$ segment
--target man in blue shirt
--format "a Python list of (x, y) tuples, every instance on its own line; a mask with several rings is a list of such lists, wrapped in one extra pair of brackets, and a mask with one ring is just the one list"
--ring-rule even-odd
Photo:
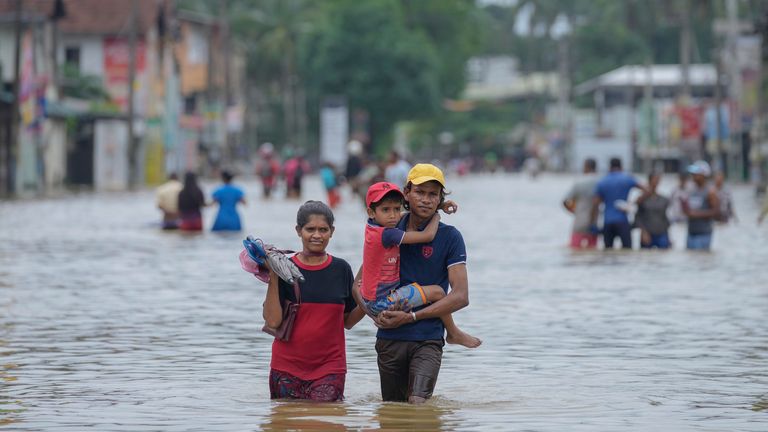
[[(400, 286), (415, 282), (426, 285), (440, 285), (447, 293), (446, 297), (434, 303), (412, 311), (383, 311), (376, 320), (380, 329), (377, 334), (376, 349), (383, 401), (405, 401), (416, 404), (425, 402), (433, 393), (442, 360), (444, 327), (439, 317), (460, 310), (469, 304), (465, 246), (463, 238), (457, 229), (441, 222), (432, 243), (400, 244)], [(445, 199), (445, 179), (440, 169), (430, 164), (417, 164), (409, 171), (404, 191), (406, 209), (411, 212), (404, 216), (397, 227), (405, 231), (416, 231), (424, 228)]]
[(593, 200), (592, 217), (593, 224), (596, 224), (600, 203), (604, 203), (603, 234), (605, 249), (612, 249), (615, 237), (621, 238), (622, 248), (627, 249), (632, 249), (631, 229), (627, 215), (628, 197), (630, 190), (637, 187), (643, 191), (647, 190), (636, 181), (634, 177), (622, 171), (622, 164), (620, 158), (611, 158), (610, 163), (610, 172), (598, 182), (595, 191), (595, 196)]

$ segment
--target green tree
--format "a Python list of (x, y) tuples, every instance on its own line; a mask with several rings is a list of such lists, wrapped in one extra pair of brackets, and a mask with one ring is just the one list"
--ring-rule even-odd
[(480, 50), (485, 40), (486, 33), (483, 26), (484, 18), (481, 10), (470, 0), (454, 0), (422, 1), (400, 0), (405, 16), (406, 26), (412, 31), (424, 33), (435, 48), (439, 64), (440, 90), (442, 97), (457, 98), (463, 90), (466, 82), (465, 72), (468, 59)]
[(351, 108), (363, 109), (369, 113), (371, 138), (374, 142), (391, 131), (392, 126), (399, 120), (419, 118), (437, 112), (441, 102), (439, 61), (434, 47), (422, 32), (410, 31), (405, 24), (400, 2), (393, 0), (383, 0), (374, 2), (340, 1), (332, 3), (326, 11), (325, 18), (306, 38), (302, 55), (306, 81), (311, 94), (310, 103), (317, 107), (324, 96), (333, 95), (345, 96)]
[(612, 22), (605, 22), (589, 26), (581, 26), (574, 31), (572, 38), (574, 49), (573, 55), (576, 67), (574, 74), (575, 83), (582, 82), (625, 64), (643, 64), (646, 59), (650, 58), (649, 47), (641, 37), (630, 31), (620, 23)]
[(298, 59), (299, 45), (303, 35), (310, 31), (316, 7), (303, 0), (237, 0), (232, 6), (232, 31), (237, 38), (245, 43), (247, 51), (247, 68), (249, 80), (260, 89), (268, 104), (280, 105), (279, 116), (282, 129), (278, 136), (283, 141), (306, 146), (306, 113), (304, 96), (305, 92)]

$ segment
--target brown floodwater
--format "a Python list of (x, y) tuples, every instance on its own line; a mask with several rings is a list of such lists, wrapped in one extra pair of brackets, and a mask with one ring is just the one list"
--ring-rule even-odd
[[(7, 430), (229, 431), (234, 430), (577, 430), (764, 431), (768, 429), (768, 226), (755, 226), (758, 206), (750, 186), (733, 186), (739, 223), (716, 228), (712, 253), (692, 253), (684, 250), (684, 227), (672, 227), (673, 251), (573, 253), (566, 248), (571, 220), (559, 204), (574, 177), (545, 175), (535, 181), (520, 175), (449, 177), (452, 198), (460, 204), (459, 214), (442, 218), (462, 231), (468, 248), (471, 306), (455, 314), (458, 325), (485, 340), (476, 351), (447, 345), (434, 398), (424, 407), (381, 402), (374, 349), (375, 329), (368, 319), (347, 333), (348, 363), (346, 402), (333, 404), (272, 402), (267, 395), (271, 337), (260, 331), (264, 286), (238, 266), (241, 235), (187, 235), (159, 231), (152, 191), (104, 194), (86, 193), (52, 199), (0, 202), (0, 425)], [(246, 231), (290, 249), (300, 245), (293, 228), (299, 201), (260, 201), (258, 183), (244, 181), (249, 205), (241, 209)], [(361, 204), (345, 195), (329, 250), (359, 267), (365, 217)], [(305, 198), (323, 199), (318, 178), (307, 179)], [(215, 210), (209, 207), (205, 213), (206, 226), (211, 226)], [(669, 189), (674, 180), (665, 179), (661, 189)]]

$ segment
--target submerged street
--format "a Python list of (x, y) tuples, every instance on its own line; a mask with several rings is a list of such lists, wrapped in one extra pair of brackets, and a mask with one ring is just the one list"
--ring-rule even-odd
[[(236, 235), (187, 235), (159, 230), (153, 191), (105, 194), (84, 193), (55, 199), (0, 202), (0, 422), (6, 430), (206, 430), (367, 430), (379, 428), (391, 430), (659, 430), (764, 431), (768, 406), (767, 344), (768, 285), (768, 226), (755, 226), (758, 209), (751, 187), (733, 185), (738, 223), (716, 228), (711, 254), (684, 251), (685, 227), (672, 228), (673, 251), (573, 252), (566, 247), (572, 221), (560, 204), (574, 177), (545, 175), (534, 181), (522, 175), (448, 177), (449, 197), (459, 203), (459, 213), (441, 219), (462, 231), (467, 247), (471, 305), (454, 315), (459, 326), (485, 341), (477, 350), (447, 345), (435, 396), (424, 408), (381, 402), (374, 346), (375, 327), (368, 318), (347, 333), (346, 401), (335, 405), (271, 402), (267, 385), (271, 338), (261, 331), (264, 285), (240, 269), (238, 258), (242, 238), (248, 233), (289, 249), (301, 246), (294, 230), (296, 210), (304, 199), (325, 199), (319, 178), (309, 177), (302, 201), (262, 201), (256, 181), (242, 181), (248, 205), (240, 209), (246, 231)], [(328, 250), (358, 268), (361, 262), (364, 206), (347, 195), (336, 213), (336, 230)], [(205, 210), (205, 226), (209, 229), (216, 209)], [(675, 181), (665, 177), (660, 190), (666, 193)], [(209, 196), (214, 184), (205, 184)]]

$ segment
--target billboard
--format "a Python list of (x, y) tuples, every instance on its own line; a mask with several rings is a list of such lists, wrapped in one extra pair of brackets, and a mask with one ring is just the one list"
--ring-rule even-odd
[(349, 114), (347, 105), (345, 99), (340, 97), (331, 97), (325, 99), (321, 106), (320, 121), (320, 160), (332, 163), (338, 167), (342, 166), (346, 163), (347, 155), (346, 147), (349, 137)]

